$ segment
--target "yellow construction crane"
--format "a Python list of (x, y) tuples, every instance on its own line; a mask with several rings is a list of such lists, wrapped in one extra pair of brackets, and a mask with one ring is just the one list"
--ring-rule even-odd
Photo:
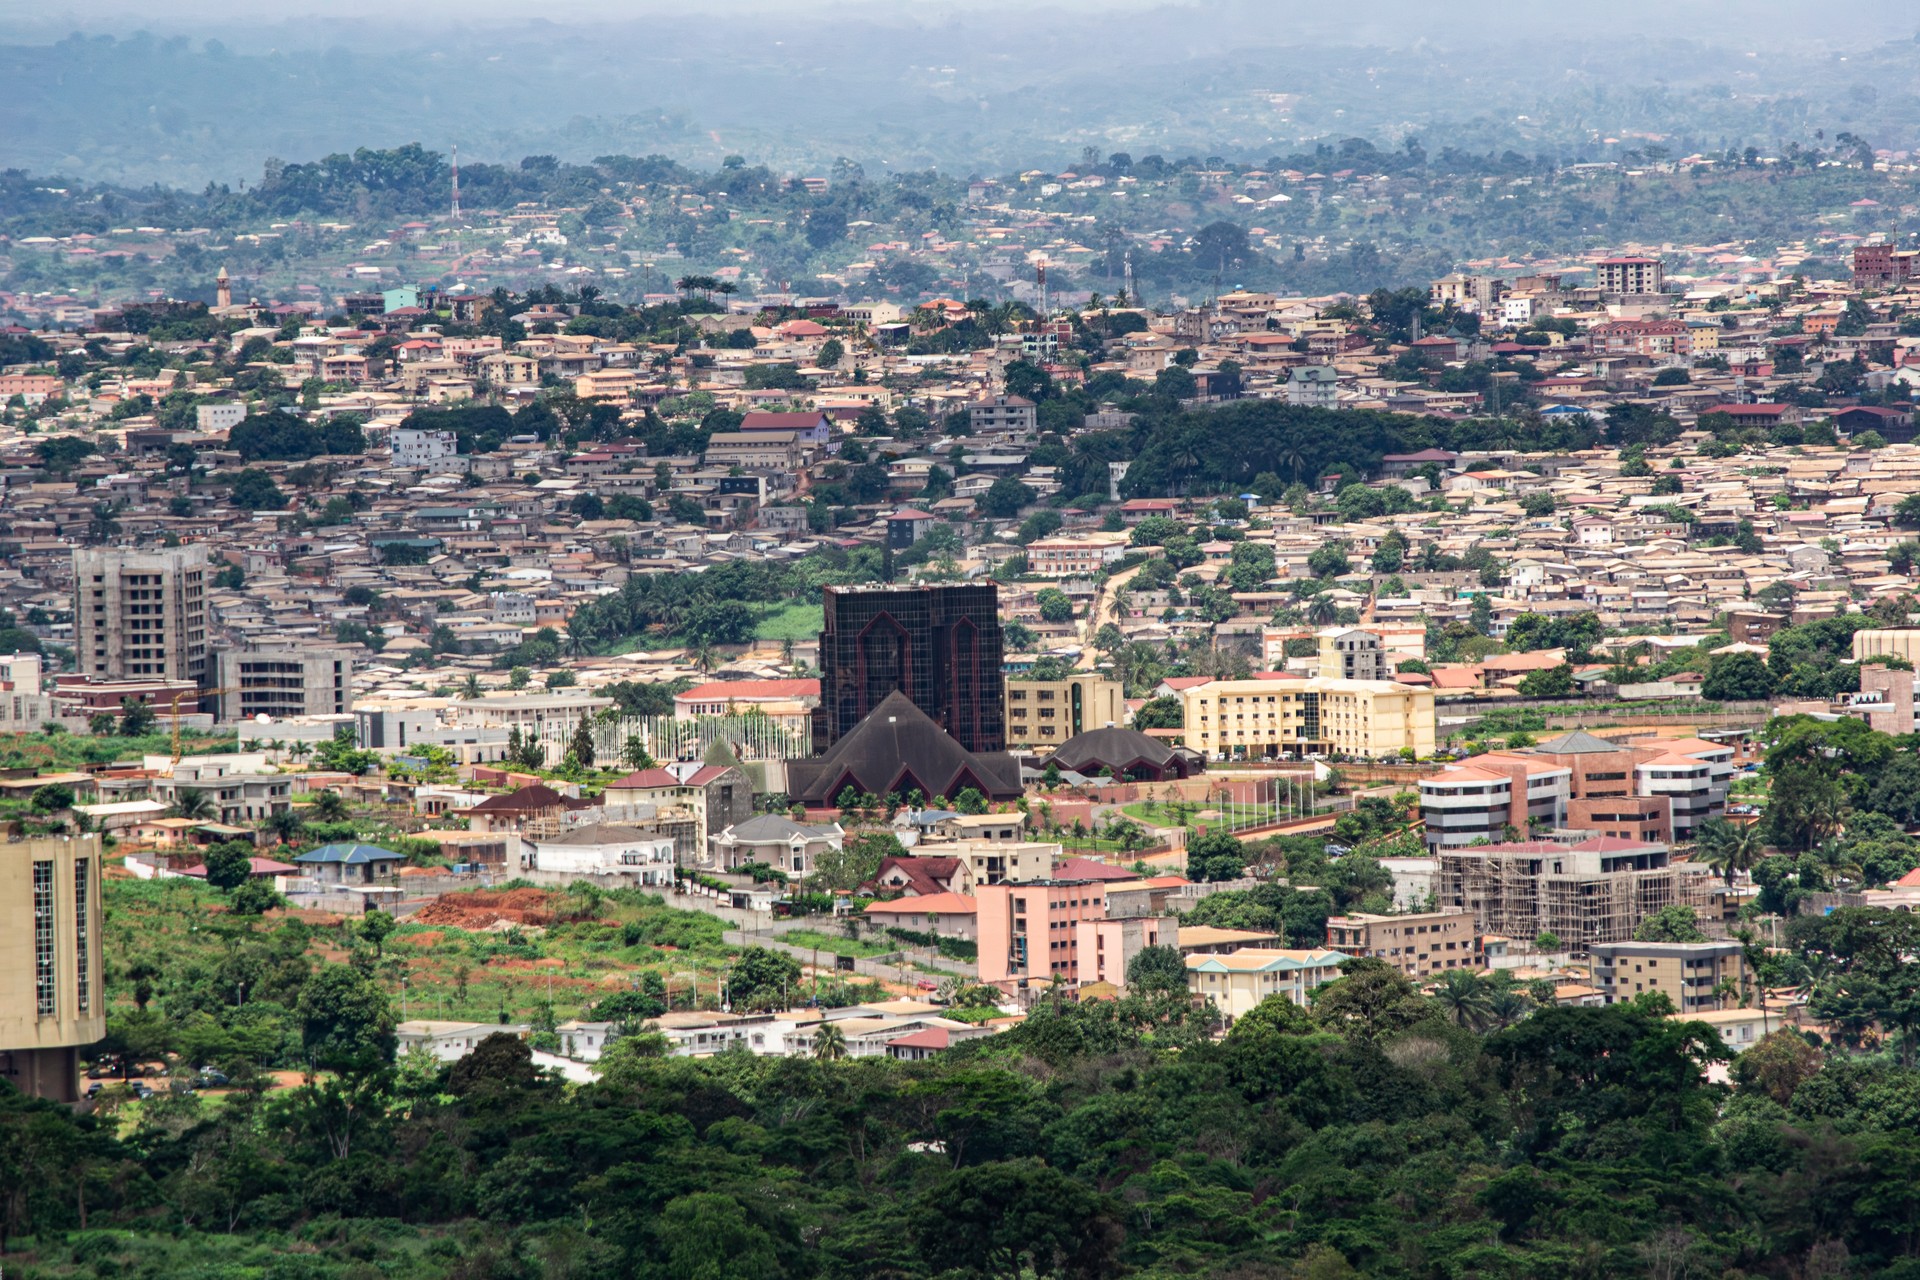
[(241, 691), (237, 686), (224, 688), (202, 689), (177, 693), (171, 697), (171, 711), (172, 721), (171, 744), (172, 760), (177, 763), (182, 757), (180, 710), (180, 705), (183, 700), (222, 695), (232, 693), (236, 694)]

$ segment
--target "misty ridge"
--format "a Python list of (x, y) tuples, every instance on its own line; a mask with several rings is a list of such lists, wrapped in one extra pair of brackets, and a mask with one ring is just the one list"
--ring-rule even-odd
[(1474, 153), (1517, 152), (1558, 162), (1607, 159), (1652, 140), (1675, 154), (1753, 145), (1766, 150), (1847, 130), (1880, 149), (1907, 150), (1920, 141), (1920, 51), (1912, 6), (1877, 1), (1816, 7), (1779, 0), (1733, 6), (1713, 0), (1619, 4), (1546, 14), (1503, 3), (1310, 5), (1288, 2), (915, 5), (775, 3), (673, 8), (658, 4), (569, 6), (565, 19), (528, 19), (522, 8), (432, 0), (396, 18), (358, 0), (315, 11), (283, 5), (270, 17), (229, 3), (189, 0), (158, 13), (111, 3), (69, 13), (0, 15), (0, 78), (12, 88), (0, 167), (85, 180), (187, 187), (256, 181), (269, 157), (293, 161), (417, 140), (480, 162), (543, 153), (574, 161), (604, 154), (659, 154), (703, 166), (740, 153), (781, 171), (813, 171), (844, 155), (877, 172), (934, 169), (963, 173), (1068, 164), (1088, 147), (1257, 161), (1316, 142), (1360, 136), (1387, 148), (1414, 136)]

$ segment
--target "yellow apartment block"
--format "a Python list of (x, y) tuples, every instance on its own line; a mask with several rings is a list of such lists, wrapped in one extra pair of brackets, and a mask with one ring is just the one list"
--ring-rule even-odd
[(0, 1076), (25, 1093), (68, 1102), (78, 1101), (78, 1051), (105, 1036), (100, 893), (102, 850), (99, 836), (0, 841)]
[(1325, 948), (1303, 949), (1244, 948), (1228, 954), (1189, 955), (1186, 960), (1189, 993), (1209, 1000), (1229, 1022), (1244, 1016), (1269, 998), (1278, 995), (1306, 1008), (1311, 990), (1340, 978), (1339, 965), (1351, 957)]
[(1125, 724), (1126, 706), (1123, 687), (1119, 682), (1087, 673), (1059, 681), (1031, 681), (1012, 679), (1006, 681), (1006, 741), (1008, 746), (1052, 750), (1081, 732), (1110, 726), (1119, 727)]
[(1392, 756), (1409, 747), (1416, 756), (1429, 757), (1435, 749), (1436, 721), (1433, 691), (1386, 680), (1352, 680), (1319, 677), (1303, 680), (1263, 679), (1212, 682), (1182, 691), (1186, 746), (1210, 758), (1255, 759), (1339, 753), (1373, 757)]

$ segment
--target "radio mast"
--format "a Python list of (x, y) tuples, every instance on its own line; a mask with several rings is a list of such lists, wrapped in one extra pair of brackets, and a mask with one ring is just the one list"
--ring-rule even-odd
[(459, 175), (457, 145), (452, 147), (451, 172), (452, 179), (450, 220), (457, 227), (462, 220), (462, 214), (459, 187)]

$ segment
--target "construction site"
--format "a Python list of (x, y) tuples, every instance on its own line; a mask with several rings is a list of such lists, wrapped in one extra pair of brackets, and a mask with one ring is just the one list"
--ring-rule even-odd
[(1579, 954), (1593, 944), (1631, 940), (1638, 925), (1649, 916), (1671, 905), (1692, 906), (1710, 929), (1721, 911), (1719, 880), (1704, 867), (1672, 862), (1667, 846), (1598, 837), (1573, 844), (1533, 841), (1439, 850), (1436, 889), (1440, 909), (1472, 911), (1477, 929), (1511, 938), (1532, 939), (1543, 933), (1553, 934), (1564, 948)]

